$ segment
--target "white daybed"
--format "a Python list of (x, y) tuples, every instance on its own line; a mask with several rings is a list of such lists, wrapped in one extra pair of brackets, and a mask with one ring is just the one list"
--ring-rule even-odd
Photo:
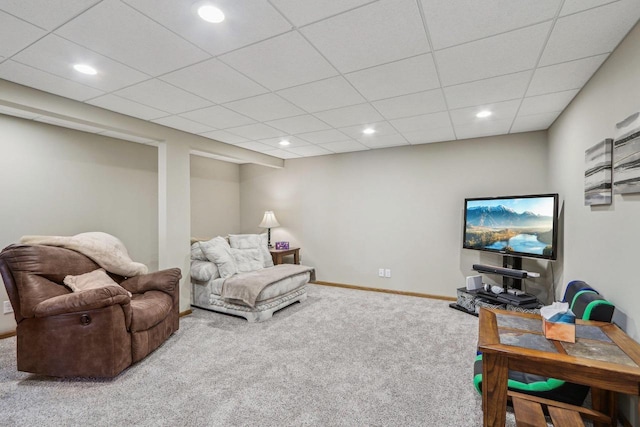
[(271, 318), (274, 312), (298, 301), (302, 302), (307, 298), (306, 285), (310, 280), (315, 280), (313, 268), (299, 265), (286, 264), (274, 266), (267, 245), (266, 235), (248, 234), (250, 235), (230, 235), (227, 239), (219, 237), (206, 241), (192, 241), (191, 258), (192, 307), (200, 308), (244, 317), (250, 322), (259, 322)]

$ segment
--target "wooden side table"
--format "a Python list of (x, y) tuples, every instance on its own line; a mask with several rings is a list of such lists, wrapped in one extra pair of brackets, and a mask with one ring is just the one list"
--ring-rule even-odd
[(300, 248), (291, 248), (289, 249), (284, 249), (280, 250), (272, 249), (269, 250), (271, 254), (273, 261), (274, 265), (283, 264), (283, 256), (293, 255), (294, 259), (294, 264), (300, 264), (300, 258), (299, 254)]

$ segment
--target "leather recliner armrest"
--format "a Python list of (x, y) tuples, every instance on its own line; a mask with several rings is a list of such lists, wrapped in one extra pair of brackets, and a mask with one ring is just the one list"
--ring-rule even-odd
[(129, 308), (130, 298), (126, 290), (118, 286), (108, 286), (102, 288), (92, 289), (53, 297), (41, 302), (34, 307), (34, 313), (35, 317), (45, 317), (88, 310), (97, 309), (118, 304), (128, 307), (123, 307), (126, 318), (130, 307)]
[(172, 268), (151, 273), (132, 277), (127, 279), (120, 283), (122, 287), (134, 294), (138, 294), (153, 290), (165, 292), (173, 297), (176, 291), (179, 287), (179, 281), (182, 277), (180, 268)]

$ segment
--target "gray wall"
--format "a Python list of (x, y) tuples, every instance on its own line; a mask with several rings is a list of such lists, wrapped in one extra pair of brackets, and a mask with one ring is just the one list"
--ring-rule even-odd
[(220, 235), (225, 235), (239, 232), (240, 228), (240, 165), (194, 155), (190, 155), (191, 193), (191, 236), (199, 238), (210, 238)]
[[(463, 201), (465, 197), (493, 196), (550, 191), (547, 182), (547, 141), (545, 132), (531, 133), (413, 146), (290, 160), (279, 170), (252, 165), (241, 165), (241, 224), (243, 232), (255, 232), (265, 210), (274, 210), (282, 227), (272, 229), (272, 241), (284, 240), (301, 247), (302, 263), (316, 267), (318, 280), (369, 287), (399, 290), (446, 296), (456, 296), (456, 288), (464, 285), (464, 277), (471, 274), (472, 263), (501, 263), (500, 256), (462, 249)], [(378, 278), (378, 268), (391, 268), (392, 278)]]
[[(565, 200), (564, 225), (564, 255), (561, 279), (562, 284), (574, 279), (582, 279), (593, 286), (616, 305), (615, 321), (636, 340), (640, 340), (640, 289), (637, 270), (640, 235), (640, 194), (616, 195), (611, 206), (584, 207), (584, 152), (589, 147), (605, 138), (613, 138), (615, 124), (634, 112), (640, 111), (640, 25), (637, 25), (613, 53), (549, 130), (549, 161), (551, 182), (562, 192)], [(624, 413), (634, 426), (640, 425), (637, 412), (637, 398), (631, 399), (624, 397), (620, 401)]]
[[(0, 210), (0, 248), (18, 242), (22, 235), (61, 235), (66, 236), (88, 231), (103, 231), (117, 236), (126, 246), (132, 259), (147, 264), (152, 271), (158, 268), (158, 190), (157, 151), (155, 147), (128, 142), (11, 117), (0, 115), (0, 195), (2, 206)], [(13, 315), (0, 314), (0, 333), (15, 329)], [(2, 285), (0, 300), (8, 300)]]
[(640, 111), (640, 25), (632, 31), (578, 95), (549, 131), (549, 160), (551, 181), (563, 194), (565, 200), (564, 221), (564, 242), (563, 283), (576, 279), (585, 280), (604, 293), (606, 297), (615, 303), (627, 330), (636, 340), (640, 339), (640, 319), (638, 307), (640, 300), (640, 288), (637, 277), (638, 248), (637, 243), (640, 239), (640, 194), (615, 195), (611, 206), (584, 207), (584, 155), (586, 149), (605, 138), (614, 138), (615, 124), (634, 112)]

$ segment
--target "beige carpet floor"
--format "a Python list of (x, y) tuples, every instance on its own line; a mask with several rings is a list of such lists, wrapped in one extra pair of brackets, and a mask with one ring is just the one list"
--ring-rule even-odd
[[(250, 324), (241, 318), (195, 309), (193, 314), (181, 319), (180, 330), (156, 351), (112, 380), (82, 379), (58, 379), (17, 372), (15, 362), (15, 338), (0, 340), (0, 425), (23, 426), (394, 426), (481, 426), (481, 399), (472, 386), (472, 367), (477, 341), (477, 318), (449, 308), (448, 302), (414, 297), (310, 285), (307, 300), (277, 312), (272, 319), (262, 323)], [(514, 426), (513, 417), (508, 414), (507, 425)]]

